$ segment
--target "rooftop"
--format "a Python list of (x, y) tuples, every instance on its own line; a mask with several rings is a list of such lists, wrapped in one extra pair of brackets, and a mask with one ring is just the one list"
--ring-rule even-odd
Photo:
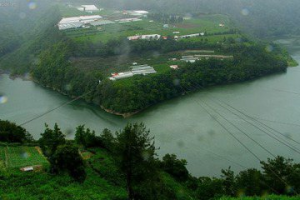
[(94, 5), (82, 5), (76, 9), (80, 10), (78, 11), (99, 11), (99, 9)]

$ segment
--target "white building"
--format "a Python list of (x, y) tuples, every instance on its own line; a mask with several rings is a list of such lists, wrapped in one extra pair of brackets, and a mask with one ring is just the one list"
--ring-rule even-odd
[(91, 13), (100, 11), (100, 9), (99, 9), (94, 5), (82, 5), (79, 7), (76, 8), (80, 11), (83, 11)]
[(146, 16), (150, 13), (148, 11), (142, 10), (133, 10), (131, 11), (125, 11), (124, 14), (126, 14), (134, 16)]
[(159, 40), (161, 37), (161, 35), (156, 34), (153, 34), (149, 35), (142, 35), (130, 36), (126, 38), (131, 41), (134, 40), (140, 40), (138, 39), (147, 40)]
[(135, 75), (146, 75), (156, 73), (155, 69), (153, 67), (146, 65), (137, 65), (139, 66), (134, 66), (130, 67), (131, 69), (132, 70), (127, 72), (113, 73), (112, 75), (109, 79), (113, 81), (115, 81), (117, 80), (131, 77)]
[(135, 40), (139, 40), (140, 38), (140, 36), (139, 35), (135, 36), (130, 36), (126, 38), (131, 41)]
[(131, 69), (133, 70), (131, 70), (134, 75), (140, 74), (141, 75), (145, 75), (149, 74), (156, 73), (155, 69), (153, 67), (146, 65), (141, 65), (137, 66), (132, 66)]
[(84, 24), (89, 24), (98, 20), (102, 19), (103, 18), (99, 15), (92, 15), (88, 16), (84, 16), (74, 17), (62, 18), (58, 25), (59, 30), (64, 30), (74, 28), (78, 28), (83, 27)]
[(99, 26), (103, 25), (114, 24), (115, 22), (107, 20), (98, 20), (96, 21), (90, 22), (90, 25), (95, 26)]
[(103, 18), (99, 15), (91, 15), (89, 16), (82, 16), (78, 17), (81, 19), (78, 19), (82, 22), (87, 23), (98, 20), (102, 19)]
[(120, 73), (116, 73), (112, 74), (112, 77), (108, 78), (113, 81), (126, 78), (132, 77), (134, 74), (131, 72), (121, 72)]
[(199, 61), (199, 58), (194, 56), (182, 56), (182, 59), (181, 60), (186, 62), (189, 63), (195, 63), (198, 59)]
[(125, 19), (114, 20), (117, 22), (122, 23), (126, 23), (133, 22), (142, 21), (142, 19), (138, 18), (123, 18)]
[(159, 40), (161, 37), (161, 35), (157, 34), (152, 34), (150, 35), (141, 35), (141, 38), (139, 39), (148, 40)]
[(177, 65), (171, 65), (170, 68), (175, 70), (179, 69), (179, 66)]
[(24, 172), (34, 171), (34, 170), (33, 166), (30, 166), (21, 168), (19, 169)]
[(193, 34), (180, 36), (178, 37), (182, 38), (186, 38), (197, 37), (201, 35), (200, 33), (195, 33), (197, 34)]
[(59, 30), (64, 30), (76, 28), (80, 28), (84, 26), (84, 23), (80, 22), (72, 22), (68, 23), (59, 23), (58, 26)]

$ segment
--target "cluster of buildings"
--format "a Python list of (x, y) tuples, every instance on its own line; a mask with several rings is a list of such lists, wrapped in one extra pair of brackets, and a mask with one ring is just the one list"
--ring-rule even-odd
[[(131, 41), (136, 40), (158, 40), (162, 38), (165, 39), (169, 38), (166, 36), (162, 36), (158, 34), (152, 34), (148, 35), (140, 35), (130, 36), (126, 38)], [(206, 34), (204, 33), (195, 33), (197, 34), (193, 34), (178, 36), (174, 36), (175, 41), (176, 40), (180, 39), (196, 37), (203, 36)]]
[(115, 81), (117, 80), (131, 77), (135, 75), (145, 75), (152, 74), (156, 73), (156, 72), (154, 68), (148, 65), (139, 65), (130, 67), (131, 69), (131, 71), (126, 72), (114, 73), (110, 74), (112, 75), (109, 79), (113, 81)]
[[(81, 28), (86, 28), (90, 26), (88, 25), (95, 26), (99, 26), (117, 23), (125, 23), (141, 21), (143, 20), (139, 17), (146, 16), (148, 13), (148, 11), (138, 10), (134, 11), (126, 11), (125, 15), (126, 14), (136, 17), (120, 19), (113, 21), (108, 20), (104, 20), (100, 15), (91, 15), (75, 17), (69, 17), (61, 19), (61, 20), (58, 24), (58, 26), (59, 30), (63, 30)], [(94, 5), (82, 5), (78, 7), (75, 7), (80, 11), (82, 11), (90, 13), (98, 12), (103, 9), (98, 8)]]
[(134, 40), (141, 40), (139, 39), (144, 40), (159, 40), (161, 37), (161, 35), (157, 34), (153, 34), (149, 35), (139, 35), (126, 37), (129, 38), (127, 39), (131, 41)]
[(218, 59), (222, 59), (220, 60), (227, 59), (233, 59), (233, 56), (217, 55), (191, 55), (187, 56), (182, 56), (182, 59), (180, 60), (191, 63), (195, 63), (197, 60), (201, 60), (202, 58), (207, 59), (211, 58)]
[(186, 35), (178, 36), (180, 39), (186, 38), (190, 38), (195, 37), (204, 36), (205, 34), (203, 31), (202, 33), (198, 33)]

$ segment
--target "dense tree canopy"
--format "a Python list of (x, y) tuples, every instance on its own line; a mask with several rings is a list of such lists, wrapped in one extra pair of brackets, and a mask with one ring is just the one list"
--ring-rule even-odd
[(19, 143), (21, 143), (33, 141), (33, 139), (31, 135), (22, 127), (17, 125), (14, 123), (7, 121), (0, 120), (0, 142)]
[[(155, 179), (157, 175), (156, 161), (155, 157), (155, 147), (153, 142), (150, 137), (149, 132), (143, 124), (128, 124), (121, 132), (117, 132), (115, 153), (117, 156), (117, 164), (120, 168), (125, 174), (127, 186), (128, 191), (129, 199), (135, 199), (140, 195), (137, 188), (140, 184), (147, 183), (147, 184), (152, 183)], [(150, 186), (147, 190), (152, 190), (151, 185), (147, 185)]]
[(72, 177), (76, 180), (80, 182), (81, 182), (85, 181), (86, 175), (84, 167), (84, 162), (80, 154), (79, 153), (78, 148), (72, 145), (60, 145), (53, 156), (53, 158), (54, 162), (58, 169), (60, 173), (61, 172), (67, 171), (70, 175)]

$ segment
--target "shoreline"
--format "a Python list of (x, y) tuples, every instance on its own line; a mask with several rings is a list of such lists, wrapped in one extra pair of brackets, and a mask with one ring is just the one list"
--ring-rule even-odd
[[(15, 79), (19, 78), (24, 81), (31, 81), (46, 89), (57, 92), (62, 95), (66, 96), (72, 99), (77, 98), (61, 91), (61, 90), (46, 86), (44, 86), (30, 76), (31, 75), (26, 76), (26, 74), (24, 75), (11, 75), (9, 71), (5, 71), (0, 69), (0, 75), (3, 74), (4, 74), (8, 75), (11, 80), (15, 80)], [(152, 106), (154, 105), (150, 105), (142, 109), (136, 111), (123, 113), (122, 112), (118, 112), (104, 107), (104, 106), (97, 104), (92, 104), (94, 105), (105, 111), (107, 113), (118, 116), (122, 116), (124, 118), (129, 118), (137, 114), (138, 114)], [(191, 92), (195, 92), (195, 90), (193, 90), (186, 93), (181, 94), (180, 96), (184, 96)], [(90, 104), (92, 102), (87, 102), (85, 99), (81, 98), (79, 99), (83, 100), (86, 103)], [(208, 87), (214, 87), (219, 85), (212, 85)], [(289, 68), (293, 68), (295, 67), (289, 66), (288, 65), (287, 69)], [(267, 76), (273, 74), (273, 73), (269, 74), (264, 76)], [(233, 84), (231, 83), (228, 83), (225, 85), (229, 84)], [(258, 77), (256, 78), (260, 78), (262, 77)]]
[(101, 104), (100, 107), (100, 108), (106, 112), (114, 115), (121, 116), (124, 118), (128, 118), (137, 114), (141, 112), (147, 108), (133, 112), (125, 113), (121, 113), (108, 109), (104, 108)]
[(24, 81), (32, 81), (34, 82), (33, 78), (29, 75), (28, 76), (26, 75), (11, 75), (11, 72), (8, 70), (4, 70), (0, 69), (0, 75), (8, 75), (11, 80), (15, 80), (15, 79), (19, 78)]

